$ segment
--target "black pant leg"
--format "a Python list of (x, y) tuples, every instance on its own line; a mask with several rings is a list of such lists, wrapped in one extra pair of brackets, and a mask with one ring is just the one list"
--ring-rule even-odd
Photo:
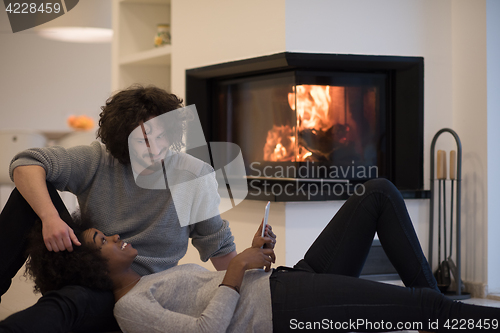
[(67, 286), (59, 290), (52, 291), (41, 297), (36, 304), (22, 311), (13, 314), (0, 323), (0, 333), (32, 333), (48, 332), (52, 333), (85, 332), (101, 332), (120, 331), (119, 327), (113, 315), (114, 297), (112, 291), (98, 291), (78, 286)]
[[(273, 320), (273, 331), (278, 332), (312, 331), (359, 332), (383, 332), (405, 330), (420, 330), (436, 332), (457, 332), (456, 328), (452, 329), (454, 324), (462, 322), (466, 323), (462, 331), (471, 332), (495, 331), (499, 328), (500, 308), (477, 306), (453, 301), (436, 291), (429, 288), (406, 288), (343, 275), (314, 273), (298, 270), (286, 270), (276, 269), (270, 278)], [(474, 325), (470, 326), (472, 322), (479, 325), (489, 322), (490, 329), (486, 330)]]
[(12, 279), (25, 262), (27, 257), (26, 255), (27, 237), (30, 231), (38, 217), (16, 188), (14, 189), (9, 198), (0, 215), (0, 297), (9, 289)]
[(362, 269), (376, 232), (378, 233), (383, 248), (407, 287), (427, 287), (437, 290), (437, 284), (422, 250), (401, 194), (392, 183), (384, 179), (370, 180), (364, 184), (364, 193), (360, 195), (355, 194), (350, 197), (329, 223), (311, 246), (305, 255), (303, 260), (297, 264), (297, 268), (310, 267), (315, 273), (325, 273), (338, 274), (358, 277)]
[[(27, 258), (26, 252), (27, 246), (27, 237), (30, 231), (38, 217), (31, 207), (17, 189), (16, 187), (12, 192), (0, 215), (0, 297), (9, 289), (12, 279), (23, 265)], [(47, 182), (47, 187), (52, 201), (62, 219), (71, 226), (73, 223), (71, 216), (53, 185)]]

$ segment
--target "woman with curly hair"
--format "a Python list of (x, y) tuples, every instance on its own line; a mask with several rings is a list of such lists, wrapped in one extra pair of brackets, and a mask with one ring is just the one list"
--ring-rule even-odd
[[(92, 289), (107, 291), (112, 289), (113, 285), (112, 281), (109, 276), (108, 262), (101, 254), (99, 249), (86, 242), (82, 242), (82, 245), (74, 248), (72, 252), (64, 251), (58, 252), (48, 251), (42, 237), (42, 225), (39, 221), (33, 229), (29, 237), (29, 242), (28, 253), (31, 254), (26, 263), (26, 269), (25, 276), (31, 277), (35, 283), (34, 291), (42, 294), (46, 294), (51, 291), (61, 289), (66, 286), (72, 285), (85, 286)], [(83, 233), (85, 229), (80, 230), (76, 226), (75, 233), (79, 239), (83, 239)], [(74, 216), (73, 218), (78, 225), (79, 218)]]
[[(281, 267), (271, 270), (270, 266), (275, 260), (274, 250), (275, 236), (270, 226), (266, 227), (266, 237), (261, 237), (262, 224), (253, 239), (252, 246), (233, 258), (225, 272), (212, 272), (193, 264), (177, 266), (162, 272), (142, 277), (133, 270), (131, 265), (138, 252), (132, 245), (120, 239), (119, 235), (107, 236), (95, 228), (85, 230), (80, 238), (86, 247), (94, 248), (107, 262), (107, 269), (97, 266), (96, 272), (111, 278), (115, 300), (114, 314), (122, 330), (129, 332), (282, 332), (300, 329), (316, 330), (327, 329), (350, 332), (394, 331), (404, 329), (438, 332), (451, 330), (463, 321), (468, 332), (481, 332), (499, 329), (500, 309), (470, 305), (452, 301), (439, 293), (436, 282), (424, 257), (401, 195), (389, 181), (379, 179), (365, 183), (366, 190), (363, 195), (354, 195), (345, 203), (294, 268)], [(394, 264), (407, 288), (370, 281), (357, 278), (376, 231), (388, 256)], [(31, 254), (33, 262), (45, 249), (39, 245)], [(54, 261), (50, 271), (58, 271), (57, 266), (65, 264)], [(31, 270), (36, 282), (40, 273)], [(88, 270), (82, 267), (81, 275), (87, 274)]]

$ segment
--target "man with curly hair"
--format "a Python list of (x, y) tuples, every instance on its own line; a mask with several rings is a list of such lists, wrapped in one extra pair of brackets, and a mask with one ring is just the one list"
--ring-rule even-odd
[[(236, 253), (234, 242), (227, 222), (218, 215), (195, 224), (181, 227), (170, 191), (141, 188), (135, 182), (128, 142), (129, 135), (136, 128), (148, 131), (144, 124), (153, 118), (182, 107), (182, 101), (176, 96), (156, 87), (133, 86), (109, 98), (100, 115), (98, 135), (102, 143), (96, 141), (88, 146), (80, 146), (67, 149), (57, 147), (30, 149), (17, 154), (11, 162), (10, 173), (17, 188), (29, 205), (25, 215), (16, 210), (16, 220), (4, 213), (0, 219), (0, 295), (6, 292), (12, 278), (24, 262), (24, 243), (22, 238), (38, 216), (42, 222), (44, 242), (49, 251), (71, 251), (81, 244), (73, 230), (61, 216), (61, 209), (56, 209), (47, 189), (46, 181), (53, 184), (57, 190), (73, 192), (77, 197), (82, 215), (95, 222), (93, 226), (109, 234), (120, 234), (125, 241), (132, 243), (140, 252), (133, 265), (134, 270), (142, 276), (174, 267), (186, 253), (189, 237), (199, 253), (202, 261), (210, 259), (217, 270), (224, 270)], [(63, 299), (71, 310), (57, 314), (64, 320), (64, 325), (57, 328), (62, 332), (83, 330), (104, 331), (117, 328), (112, 314), (113, 298), (111, 293), (93, 291), (87, 288), (79, 288), (68, 291), (51, 292), (49, 297)], [(148, 141), (149, 154), (164, 154), (168, 150), (178, 150), (181, 146), (181, 133), (175, 126)], [(199, 178), (212, 172), (211, 166), (186, 154), (180, 154), (185, 173)], [(208, 183), (202, 191), (214, 194), (205, 196), (207, 205), (218, 205), (219, 199), (215, 183)], [(43, 306), (47, 309), (46, 295), (29, 312), (43, 315)], [(89, 309), (100, 314), (100, 318), (83, 323), (81, 319)], [(45, 319), (39, 322), (48, 325), (45, 331), (56, 332)], [(18, 220), (29, 220), (22, 229), (18, 224)], [(143, 154), (132, 149), (133, 154)]]

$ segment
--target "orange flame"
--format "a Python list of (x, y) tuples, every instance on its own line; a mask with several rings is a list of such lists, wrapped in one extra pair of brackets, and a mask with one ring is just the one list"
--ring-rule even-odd
[(299, 130), (310, 129), (326, 130), (332, 126), (334, 119), (329, 115), (331, 99), (330, 90), (331, 86), (301, 85), (296, 87), (296, 91), (288, 94), (289, 104), (292, 110), (296, 111), (299, 121)]
[(313, 85), (297, 85), (288, 95), (288, 102), (291, 110), (296, 112), (297, 118), (297, 122), (296, 127), (272, 125), (273, 127), (268, 133), (265, 147), (264, 148), (264, 161), (304, 161), (313, 154), (307, 148), (298, 145), (297, 133), (306, 130), (326, 131), (332, 128), (336, 123), (345, 124), (345, 87)]
[(264, 161), (292, 161), (293, 159), (295, 136), (292, 135), (292, 128), (287, 125), (279, 126), (273, 125), (273, 128), (267, 133), (266, 143), (264, 147)]

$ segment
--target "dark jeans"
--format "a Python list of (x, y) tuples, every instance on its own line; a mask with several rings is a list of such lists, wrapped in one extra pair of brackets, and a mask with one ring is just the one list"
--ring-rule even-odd
[[(472, 319), (479, 320), (500, 318), (500, 309), (468, 305), (452, 301), (439, 293), (436, 281), (420, 246), (401, 194), (388, 180), (379, 179), (366, 182), (364, 195), (353, 195), (342, 207), (319, 236), (302, 259), (293, 268), (279, 267), (270, 277), (273, 314), (273, 327), (275, 332), (294, 331), (311, 327), (317, 329), (334, 328), (338, 331), (355, 332), (366, 332), (400, 330), (398, 324), (422, 323), (422, 328), (414, 327), (405, 329), (439, 331), (428, 326), (437, 321), (441, 330), (447, 319)], [(382, 246), (407, 288), (370, 281), (358, 278), (370, 249), (375, 232), (377, 232)]]
[[(78, 332), (92, 332), (115, 331), (120, 329), (113, 316), (114, 298), (112, 292), (97, 291), (77, 286), (68, 286), (60, 290), (47, 293), (32, 307), (12, 315), (0, 322), (0, 332), (57, 332), (66, 333), (71, 331)], [(0, 215), (0, 297), (8, 290), (12, 279), (24, 263), (26, 259), (27, 236), (38, 217), (16, 188), (14, 189)], [(61, 218), (71, 226), (72, 220), (70, 215), (54, 187), (48, 183), (49, 194)]]
[(13, 314), (0, 323), (0, 332), (31, 332), (35, 333), (48, 332), (53, 333), (84, 332), (101, 332), (120, 331), (119, 327), (113, 315), (114, 301), (114, 297), (112, 292), (97, 291), (79, 286), (68, 286), (56, 291), (52, 291), (41, 297), (36, 304), (22, 311)]

